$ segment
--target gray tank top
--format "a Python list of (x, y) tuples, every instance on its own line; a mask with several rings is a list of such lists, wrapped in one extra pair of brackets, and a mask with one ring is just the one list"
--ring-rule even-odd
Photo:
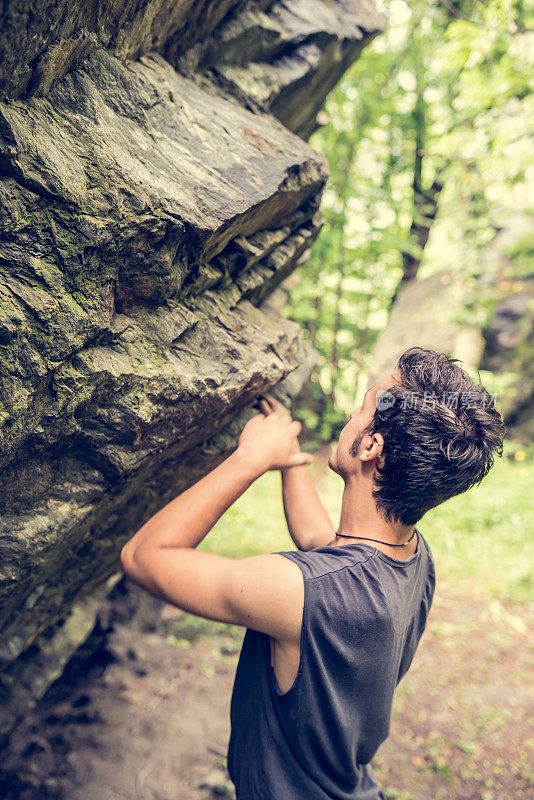
[(228, 772), (236, 788), (237, 800), (385, 800), (369, 763), (389, 733), (394, 689), (409, 668), (426, 623), (435, 588), (435, 568), (429, 545), (418, 530), (417, 551), (405, 561), (388, 556), (370, 544), (358, 543), (334, 547), (329, 545), (309, 551), (276, 551), (299, 565), (304, 579), (304, 604), (300, 646), (300, 662), (294, 682), (287, 692), (280, 692), (271, 663), (270, 636), (247, 627), (235, 675), (230, 707), (231, 730), (227, 762)]

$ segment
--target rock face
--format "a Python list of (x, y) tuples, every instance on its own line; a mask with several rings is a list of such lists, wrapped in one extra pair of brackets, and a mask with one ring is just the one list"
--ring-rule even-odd
[(250, 2), (185, 0), (61, 1), (54, 4), (6, 0), (0, 13), (0, 419), (1, 428), (0, 735), (5, 734), (45, 691), (90, 630), (97, 607), (121, 575), (118, 555), (124, 542), (159, 508), (221, 461), (233, 449), (257, 395), (273, 387), (285, 402), (298, 392), (314, 361), (296, 325), (279, 317), (279, 286), (302, 261), (321, 228), (320, 195), (327, 176), (327, 162), (306, 144), (328, 90), (385, 22), (366, 0), (299, 0)]

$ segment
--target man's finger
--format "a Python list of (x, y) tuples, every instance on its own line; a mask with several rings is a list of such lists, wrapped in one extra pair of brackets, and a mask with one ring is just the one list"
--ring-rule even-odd
[(258, 403), (261, 407), (261, 404), (268, 408), (270, 412), (274, 411), (274, 405), (268, 395), (263, 394), (258, 396)]
[(262, 395), (267, 399), (272, 406), (274, 410), (291, 416), (289, 410), (279, 401), (272, 396), (272, 395), (266, 394)]
[(274, 399), (267, 395), (263, 395), (261, 402), (265, 404), (264, 407), (268, 408), (268, 411), (264, 412), (272, 416), (281, 417), (287, 416), (287, 412), (284, 412), (283, 406), (275, 401)]
[(307, 465), (313, 463), (313, 457), (310, 453), (302, 452), (301, 453), (295, 454), (291, 457), (292, 466)]
[(260, 399), (259, 404), (261, 411), (267, 415), (268, 415), (272, 413), (272, 409), (268, 402), (264, 399)]

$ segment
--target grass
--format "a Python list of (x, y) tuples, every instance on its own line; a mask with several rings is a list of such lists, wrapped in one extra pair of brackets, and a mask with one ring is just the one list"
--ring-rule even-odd
[[(499, 601), (508, 600), (523, 603), (532, 598), (534, 551), (534, 493), (532, 489), (534, 474), (534, 447), (527, 448), (507, 441), (502, 459), (498, 459), (480, 485), (428, 512), (418, 526), (431, 547), (436, 565), (437, 579), (448, 592), (493, 601), (493, 614), (506, 614)], [(280, 472), (268, 472), (255, 482), (222, 517), (201, 544), (200, 549), (236, 558), (250, 555), (295, 549), (284, 520)], [(320, 496), (334, 524), (338, 522), (343, 484), (341, 478), (323, 464), (310, 466)]]

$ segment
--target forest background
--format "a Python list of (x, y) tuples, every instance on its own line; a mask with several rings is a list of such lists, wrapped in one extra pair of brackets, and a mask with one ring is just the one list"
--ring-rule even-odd
[[(462, 296), (458, 321), (488, 335), (496, 305), (507, 295), (524, 292), (533, 279), (534, 146), (533, 142), (534, 100), (532, 92), (534, 23), (525, 3), (495, 0), (453, 3), (448, 0), (393, 0), (378, 5), (388, 16), (388, 27), (369, 47), (330, 94), (321, 121), (324, 125), (311, 137), (311, 144), (328, 158), (331, 175), (321, 204), (326, 222), (304, 267), (298, 271), (284, 314), (300, 323), (320, 358), (294, 414), (304, 423), (304, 436), (319, 442), (334, 440), (365, 391), (375, 342), (403, 285), (444, 271)], [(482, 368), (479, 375), (489, 391), (503, 398), (512, 393), (532, 394), (532, 358), (519, 358), (521, 375), (515, 374), (511, 364), (495, 371)], [(532, 327), (532, 298), (524, 306), (523, 329)], [(417, 320), (418, 309), (414, 306), (410, 324)], [(530, 347), (525, 333), (521, 346)], [(533, 429), (524, 437), (532, 442)]]

